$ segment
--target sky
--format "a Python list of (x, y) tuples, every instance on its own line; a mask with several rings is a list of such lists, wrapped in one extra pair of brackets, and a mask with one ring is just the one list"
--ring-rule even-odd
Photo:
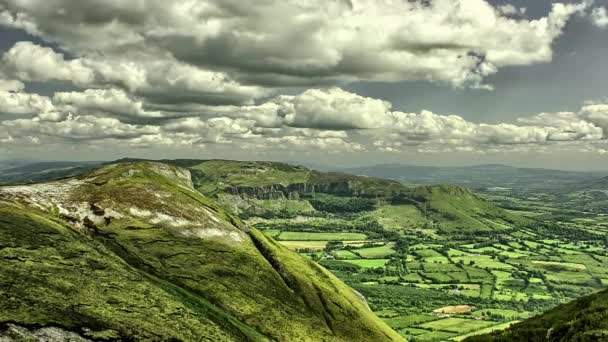
[(298, 161), (343, 167), (387, 163), (430, 165), (462, 165), (500, 163), (521, 166), (608, 171), (608, 0), (555, 2), (538, 0), (265, 0), (246, 2), (235, 0), (133, 0), (75, 1), (67, 0), (0, 0), (0, 159), (77, 160), (107, 160), (125, 157), (160, 158), (215, 158)]

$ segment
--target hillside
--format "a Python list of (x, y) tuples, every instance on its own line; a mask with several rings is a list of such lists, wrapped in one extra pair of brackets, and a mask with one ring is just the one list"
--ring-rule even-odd
[(604, 291), (580, 298), (552, 309), (545, 313), (516, 324), (505, 330), (485, 335), (476, 336), (466, 339), (467, 342), (487, 342), (544, 341), (587, 341), (591, 342), (608, 341), (608, 289)]
[(55, 182), (20, 186), (0, 187), (0, 275), (0, 338), (8, 336), (20, 340), (43, 334), (56, 334), (74, 340), (170, 340), (251, 341), (274, 340), (388, 341), (402, 339), (368, 309), (359, 295), (317, 264), (284, 248), (255, 229), (247, 226), (192, 188), (190, 172), (185, 169), (160, 163), (138, 162), (105, 166), (89, 174)]
[(596, 191), (608, 190), (608, 177), (602, 177), (602, 178), (584, 181), (573, 185), (571, 188), (574, 191), (591, 191), (598, 190)]
[(0, 183), (24, 183), (48, 181), (79, 175), (88, 172), (101, 165), (101, 162), (41, 162), (37, 163), (30, 163), (23, 165), (19, 165), (0, 169)]
[(322, 172), (310, 170), (305, 167), (273, 162), (249, 162), (210, 160), (192, 166), (194, 186), (203, 193), (216, 199), (232, 212), (246, 216), (267, 215), (311, 215), (316, 210), (336, 212), (341, 206), (346, 211), (366, 208), (370, 210), (384, 206), (398, 206), (408, 212), (412, 223), (417, 229), (425, 226), (444, 231), (462, 230), (467, 231), (488, 231), (506, 229), (513, 223), (527, 223), (528, 221), (511, 214), (485, 201), (465, 188), (455, 185), (434, 185), (415, 187), (408, 187), (396, 181), (378, 178), (331, 172)]
[(412, 199), (417, 199), (422, 203), (422, 208), (426, 212), (426, 216), (434, 220), (437, 228), (443, 231), (452, 231), (465, 228), (472, 231), (485, 231), (509, 229), (512, 224), (525, 224), (530, 222), (518, 216), (507, 212), (479, 197), (467, 189), (456, 185), (443, 185), (426, 186), (422, 186), (414, 188), (409, 195)]

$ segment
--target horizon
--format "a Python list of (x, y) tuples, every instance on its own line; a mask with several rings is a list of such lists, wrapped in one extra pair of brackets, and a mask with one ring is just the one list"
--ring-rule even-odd
[(164, 160), (168, 161), (175, 160), (220, 160), (246, 162), (250, 161), (255, 162), (271, 162), (284, 163), (292, 165), (298, 165), (313, 169), (336, 171), (344, 171), (354, 169), (358, 169), (378, 167), (398, 167), (402, 166), (407, 167), (412, 167), (447, 168), (471, 168), (489, 166), (500, 166), (521, 169), (541, 169), (553, 171), (557, 171), (600, 174), (605, 172), (608, 176), (608, 167), (605, 169), (596, 169), (556, 168), (514, 165), (501, 163), (469, 164), (445, 165), (438, 164), (396, 163), (359, 164), (347, 165), (341, 165), (333, 168), (329, 165), (307, 160), (279, 159), (274, 160), (268, 159), (246, 159), (218, 158), (208, 157), (210, 158), (145, 158), (126, 156), (114, 159), (96, 160), (68, 159), (61, 160), (49, 159), (0, 159), (0, 163), (18, 162), (24, 165), (43, 163), (66, 162), (79, 163), (109, 163), (119, 161), (125, 159), (138, 159), (162, 162)]

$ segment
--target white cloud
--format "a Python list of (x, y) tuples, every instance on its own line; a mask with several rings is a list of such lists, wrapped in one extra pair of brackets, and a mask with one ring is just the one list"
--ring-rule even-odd
[(0, 90), (0, 116), (4, 114), (35, 115), (42, 113), (49, 113), (53, 112), (55, 108), (49, 98), (35, 94), (30, 94), (18, 92)]
[(311, 127), (325, 129), (379, 128), (383, 126), (386, 114), (390, 109), (390, 103), (381, 100), (364, 97), (343, 90), (339, 88), (332, 88), (326, 90), (310, 89), (297, 96), (281, 96), (273, 101), (279, 104), (278, 115), (282, 117), (286, 125), (297, 127)]
[(597, 7), (595, 8), (594, 8), (591, 14), (591, 19), (594, 24), (598, 27), (603, 28), (607, 28), (608, 26), (608, 10), (604, 7)]
[[(0, 9), (0, 24), (25, 30), (55, 43), (80, 58), (101, 59), (102, 64), (92, 68), (107, 78), (117, 78), (132, 89), (141, 81), (138, 76), (125, 80), (122, 74), (128, 75), (133, 66), (122, 64), (124, 71), (113, 72), (103, 60), (114, 61), (124, 58), (133, 62), (135, 67), (146, 70), (146, 81), (154, 79), (152, 69), (141, 65), (156, 60), (171, 62), (158, 76), (174, 72), (185, 78), (175, 83), (185, 89), (193, 88), (198, 92), (211, 88), (212, 94), (220, 94), (219, 89), (252, 96), (259, 93), (260, 89), (243, 87), (242, 82), (260, 85), (326, 85), (341, 81), (364, 80), (398, 81), (403, 80), (425, 80), (446, 82), (458, 86), (488, 87), (483, 79), (503, 66), (532, 64), (551, 60), (553, 43), (572, 14), (585, 8), (584, 4), (554, 4), (552, 10), (544, 17), (532, 20), (510, 18), (508, 14), (515, 10), (504, 6), (497, 9), (484, 0), (463, 0), (407, 1), (373, 0), (330, 1), (320, 0), (271, 0), (259, 3), (236, 3), (232, 1), (194, 1), (190, 0), (87, 3), (59, 0), (50, 3), (45, 0), (8, 0)], [(69, 72), (85, 81), (91, 76), (77, 62), (69, 61)], [(51, 75), (43, 68), (17, 65), (38, 77)], [(58, 63), (57, 57), (48, 52), (37, 56), (50, 65)], [(191, 79), (183, 72), (190, 68)], [(159, 87), (167, 78), (160, 77)]]
[(584, 119), (589, 122), (597, 126), (602, 128), (604, 131), (604, 138), (608, 138), (608, 104), (604, 103), (587, 104), (581, 108), (581, 114)]
[(21, 80), (28, 81), (70, 81), (80, 85), (87, 84), (91, 84), (94, 80), (94, 74), (92, 70), (83, 64), (81, 60), (77, 59), (69, 61), (65, 60), (63, 55), (55, 52), (53, 49), (39, 46), (27, 41), (23, 41), (17, 43), (3, 55), (2, 59), (4, 72)]
[(58, 92), (52, 98), (20, 92), (4, 91), (0, 97), (0, 113), (29, 115), (33, 118), (0, 121), (0, 127), (12, 133), (2, 138), (7, 141), (22, 136), (71, 140), (124, 140), (135, 146), (199, 146), (211, 144), (235, 144), (243, 148), (277, 150), (288, 149), (301, 150), (305, 148), (332, 151), (360, 151), (372, 149), (390, 152), (405, 151), (413, 148), (424, 151), (481, 151), (534, 149), (538, 151), (556, 143), (593, 142), (605, 141), (608, 130), (608, 105), (601, 103), (588, 103), (577, 112), (542, 113), (518, 120), (518, 124), (508, 123), (489, 124), (470, 122), (457, 115), (442, 115), (426, 111), (415, 113), (393, 111), (389, 102), (362, 96), (338, 88), (310, 89), (293, 96), (279, 96), (259, 105), (203, 107), (195, 106), (196, 111), (180, 113), (185, 117), (172, 118), (166, 113), (145, 110), (143, 102), (118, 89), (90, 89), (83, 92)]
[(76, 116), (68, 115), (65, 120), (55, 122), (51, 121), (43, 121), (38, 118), (28, 119), (20, 119), (2, 122), (3, 126), (8, 128), (9, 130), (41, 137), (44, 136), (57, 137), (70, 140), (89, 140), (112, 139), (122, 139), (133, 138), (144, 135), (158, 133), (160, 128), (153, 126), (147, 126), (127, 124), (121, 122), (115, 118), (90, 116)]
[(16, 80), (12, 80), (0, 79), (0, 91), (13, 92), (18, 92), (23, 91), (25, 87), (23, 83), (23, 82)]
[(509, 16), (523, 15), (527, 12), (527, 8), (523, 7), (518, 8), (511, 4), (505, 4), (497, 7), (498, 11), (503, 14)]
[(133, 98), (123, 91), (116, 89), (88, 89), (83, 92), (57, 92), (53, 97), (53, 102), (59, 105), (69, 106), (75, 111), (81, 112), (84, 111), (99, 111), (123, 116), (146, 117), (164, 117), (163, 113), (156, 111), (147, 111), (143, 109), (143, 102)]
[(183, 64), (169, 57), (143, 56), (135, 60), (117, 57), (80, 57), (68, 60), (61, 54), (48, 47), (40, 46), (28, 41), (17, 43), (2, 56), (3, 63), (1, 71), (5, 74), (26, 81), (57, 81), (70, 82), (80, 87), (121, 87), (130, 92), (142, 96), (148, 97), (151, 102), (170, 103), (240, 104), (250, 103), (254, 99), (267, 93), (264, 89), (255, 86), (241, 85), (222, 72), (214, 72)]

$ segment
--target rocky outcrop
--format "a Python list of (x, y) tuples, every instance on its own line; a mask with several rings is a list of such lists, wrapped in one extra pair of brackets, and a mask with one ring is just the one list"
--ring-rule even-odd
[(320, 183), (296, 183), (287, 185), (277, 184), (266, 186), (252, 187), (246, 186), (234, 187), (229, 187), (224, 191), (231, 195), (235, 195), (244, 198), (251, 198), (267, 200), (296, 200), (302, 197), (313, 195), (316, 193), (323, 193), (344, 196), (360, 196), (364, 197), (368, 196), (373, 197), (375, 193), (366, 191), (360, 187), (359, 181), (344, 181), (342, 182)]

